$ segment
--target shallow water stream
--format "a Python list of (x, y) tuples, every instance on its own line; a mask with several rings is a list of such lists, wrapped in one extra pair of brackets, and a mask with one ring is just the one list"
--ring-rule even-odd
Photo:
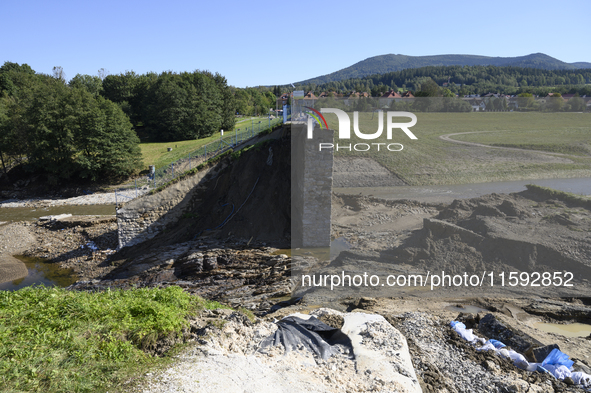
[(25, 207), (9, 208), (0, 207), (0, 221), (24, 221), (22, 220), (32, 221), (44, 216), (64, 214), (81, 215), (115, 215), (115, 205), (64, 205), (60, 206), (57, 206), (41, 208)]
[(28, 257), (24, 256), (14, 256), (18, 259), (25, 263), (28, 270), (28, 275), (24, 278), (0, 284), (0, 290), (14, 291), (28, 286), (37, 285), (51, 286), (66, 287), (74, 283), (76, 280), (73, 270), (60, 268), (57, 263), (50, 263), (41, 258)]

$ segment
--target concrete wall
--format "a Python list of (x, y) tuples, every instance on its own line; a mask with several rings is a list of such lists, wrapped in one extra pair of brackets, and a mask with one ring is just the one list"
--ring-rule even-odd
[(329, 247), (331, 238), (331, 204), (333, 165), (333, 150), (327, 150), (319, 151), (319, 143), (332, 143), (334, 131), (316, 128), (312, 139), (307, 139), (307, 129), (306, 124), (292, 123), (292, 247)]

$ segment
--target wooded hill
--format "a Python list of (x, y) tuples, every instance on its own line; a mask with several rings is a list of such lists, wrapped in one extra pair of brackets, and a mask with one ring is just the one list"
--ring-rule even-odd
[(333, 92), (344, 93), (353, 91), (360, 92), (367, 92), (376, 97), (392, 89), (410, 90), (416, 92), (421, 90), (424, 83), (433, 80), (438, 86), (447, 88), (451, 92), (458, 95), (483, 94), (490, 92), (506, 94), (517, 94), (526, 92), (544, 96), (551, 92), (570, 93), (591, 96), (591, 69), (557, 70), (548, 70), (537, 68), (525, 68), (510, 66), (505, 67), (491, 66), (430, 66), (418, 68), (411, 68), (398, 71), (325, 83), (317, 85), (312, 83), (296, 85), (296, 88), (314, 92), (315, 95), (324, 92)]
[(401, 70), (431, 66), (482, 66), (491, 65), (499, 67), (510, 67), (533, 68), (552, 70), (567, 70), (591, 68), (591, 63), (586, 62), (568, 63), (564, 62), (542, 53), (537, 53), (524, 56), (514, 57), (492, 57), (472, 55), (455, 55), (411, 56), (396, 54), (390, 54), (371, 57), (343, 69), (329, 74), (308, 79), (297, 83), (303, 85), (314, 84), (318, 85), (333, 81), (338, 81), (355, 78), (362, 78), (366, 76), (377, 74), (383, 74)]

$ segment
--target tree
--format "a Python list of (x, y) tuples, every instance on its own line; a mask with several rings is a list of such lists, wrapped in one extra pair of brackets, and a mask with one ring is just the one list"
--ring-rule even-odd
[(109, 71), (104, 68), (102, 68), (98, 70), (98, 76), (102, 82), (109, 74)]
[(111, 178), (128, 176), (142, 167), (141, 152), (139, 145), (139, 139), (133, 130), (128, 118), (118, 106), (112, 102), (101, 97), (91, 101), (88, 96), (78, 99), (87, 103), (79, 118), (80, 129), (75, 136), (75, 143), (81, 153), (77, 158), (77, 165), (80, 171), (79, 176), (83, 178), (88, 178), (94, 181), (101, 177)]
[(443, 101), (443, 105), (442, 112), (471, 112), (472, 108), (470, 104), (464, 100), (457, 98), (449, 98), (445, 97), (441, 99)]
[(6, 73), (11, 71), (16, 72), (30, 74), (32, 75), (36, 73), (35, 72), (28, 64), (24, 63), (21, 65), (17, 64), (19, 63), (14, 63), (6, 61), (0, 69), (0, 73)]
[(25, 106), (15, 97), (0, 97), (0, 158), (5, 174), (10, 163), (19, 163), (24, 155), (25, 156), (28, 150), (27, 135), (27, 124), (25, 118)]
[(435, 82), (430, 78), (428, 78), (425, 82), (421, 83), (421, 87), (420, 91), (415, 95), (418, 97), (435, 97), (440, 96), (439, 89), (439, 87), (436, 82)]
[(66, 81), (66, 75), (62, 67), (60, 66), (56, 66), (54, 67), (53, 68), (53, 77), (58, 80), (59, 80), (63, 83), (67, 82)]
[(142, 117), (146, 130), (154, 140), (168, 141), (193, 139), (207, 137), (218, 131), (222, 128), (222, 114), (223, 106), (222, 97), (214, 79), (203, 73), (196, 72), (182, 74), (164, 73), (159, 76), (157, 81), (152, 85), (147, 95), (146, 103)]
[(521, 93), (517, 95), (518, 109), (529, 108), (533, 106), (534, 100), (533, 95), (530, 93)]
[(564, 101), (561, 94), (559, 93), (553, 93), (553, 95), (546, 98), (546, 103), (544, 107), (545, 110), (556, 112), (561, 110), (564, 103)]
[[(222, 119), (221, 124), (221, 128), (226, 130), (230, 130), (234, 127), (235, 123), (234, 106), (235, 108), (234, 97), (231, 90), (227, 84), (227, 79), (218, 73), (216, 73), (213, 78), (216, 84), (221, 96), (221, 117)], [(270, 92), (267, 92), (273, 101), (277, 100), (276, 99), (275, 95)], [(278, 85), (276, 91), (280, 91)]]
[(17, 91), (16, 87), (13, 83), (12, 81), (6, 73), (0, 73), (0, 98), (4, 93), (8, 96), (13, 96), (15, 95)]
[(564, 109), (565, 111), (576, 112), (584, 112), (586, 108), (585, 101), (581, 98), (577, 96), (576, 96), (572, 98), (564, 105)]
[(27, 138), (29, 167), (33, 170), (50, 174), (53, 180), (61, 179), (82, 178), (94, 180), (128, 176), (141, 167), (141, 153), (138, 146), (139, 140), (133, 131), (128, 119), (117, 105), (101, 97), (95, 97), (85, 89), (71, 88), (54, 79), (37, 87), (25, 114), (27, 126)]
[(442, 89), (442, 96), (445, 97), (451, 98), (455, 97), (455, 95), (450, 89), (446, 88), (444, 89)]
[(73, 88), (80, 88), (84, 89), (96, 97), (103, 91), (102, 85), (102, 81), (99, 76), (94, 76), (78, 74), (69, 81), (69, 86)]

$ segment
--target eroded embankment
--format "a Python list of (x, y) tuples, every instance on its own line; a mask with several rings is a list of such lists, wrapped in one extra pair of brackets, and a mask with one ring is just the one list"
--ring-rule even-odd
[(289, 129), (280, 129), (271, 134), (268, 139), (229, 155), (212, 167), (190, 176), (158, 193), (144, 197), (129, 203), (118, 211), (120, 238), (123, 231), (122, 226), (131, 230), (131, 234), (124, 233), (122, 257), (141, 255), (145, 250), (193, 240), (203, 236), (227, 240), (230, 236), (260, 242), (289, 244), (291, 226), (290, 215), (290, 168), (291, 162)]
[[(355, 293), (366, 296), (398, 296), (416, 291), (416, 295), (432, 297), (445, 293), (468, 296), (481, 295), (506, 296), (510, 294), (578, 297), (591, 295), (591, 261), (591, 212), (587, 206), (588, 202), (557, 192), (549, 194), (530, 187), (530, 190), (515, 194), (493, 194), (465, 200), (456, 200), (448, 205), (433, 205), (407, 201), (389, 201), (359, 196), (341, 197), (342, 205), (334, 216), (338, 224), (335, 231), (352, 245), (352, 250), (343, 253), (327, 266), (309, 271), (317, 277), (326, 275), (359, 274), (377, 275), (380, 279), (378, 284), (339, 286), (333, 290), (329, 285), (315, 285), (302, 288), (303, 293), (315, 293), (322, 299)], [(386, 285), (388, 277), (417, 275), (428, 281), (435, 273), (442, 277), (444, 271), (447, 276), (472, 277), (473, 285), (465, 280), (456, 284), (432, 280), (419, 288), (409, 284)], [(416, 223), (415, 227), (404, 227)]]

